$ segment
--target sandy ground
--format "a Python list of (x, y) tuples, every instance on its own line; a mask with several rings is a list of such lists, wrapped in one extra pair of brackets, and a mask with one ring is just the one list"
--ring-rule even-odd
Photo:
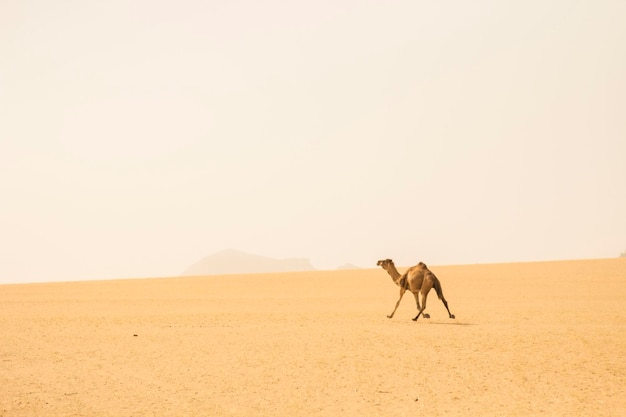
[(393, 319), (387, 319), (399, 292), (383, 269), (345, 271), (17, 285), (0, 285), (0, 416), (456, 416), (625, 416), (626, 408), (626, 259), (433, 267), (457, 320), (450, 320), (433, 290), (427, 307), (432, 319), (411, 321), (416, 309), (409, 293)]

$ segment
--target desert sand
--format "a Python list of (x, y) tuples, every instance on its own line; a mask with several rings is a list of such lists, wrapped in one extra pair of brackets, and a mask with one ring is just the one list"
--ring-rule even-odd
[(336, 271), (9, 285), (0, 285), (0, 416), (302, 416), (625, 416), (626, 408), (626, 259), (619, 259), (429, 267), (438, 276), (455, 319), (450, 318), (432, 290), (426, 311), (432, 318), (412, 321), (416, 309), (412, 296), (406, 294), (393, 320), (388, 318), (399, 292), (385, 271), (376, 268), (371, 269)]

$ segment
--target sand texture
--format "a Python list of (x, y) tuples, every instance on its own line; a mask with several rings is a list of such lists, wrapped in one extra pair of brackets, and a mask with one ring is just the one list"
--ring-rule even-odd
[(387, 319), (399, 292), (383, 269), (16, 285), (0, 285), (0, 416), (411, 416), (626, 416), (626, 259), (459, 266), (430, 266), (440, 280), (455, 320), (450, 318), (432, 290), (426, 310), (432, 317), (413, 322), (415, 300), (407, 293), (393, 319)]

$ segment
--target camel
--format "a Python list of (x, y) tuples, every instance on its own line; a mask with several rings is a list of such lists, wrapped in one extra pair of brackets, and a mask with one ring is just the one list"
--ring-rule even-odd
[[(387, 317), (391, 319), (394, 315), (406, 290), (411, 291), (415, 297), (418, 313), (412, 320), (416, 321), (421, 314), (425, 318), (430, 318), (430, 315), (423, 313), (426, 307), (426, 302), (429, 291), (434, 287), (439, 299), (441, 299), (451, 319), (455, 318), (448, 308), (448, 304), (443, 294), (441, 285), (437, 277), (428, 268), (422, 261), (416, 265), (411, 267), (403, 274), (399, 273), (391, 259), (384, 260), (379, 260), (376, 264), (387, 271), (396, 285), (400, 286), (400, 295), (393, 311)], [(421, 307), (419, 297), (420, 292), (422, 300)]]

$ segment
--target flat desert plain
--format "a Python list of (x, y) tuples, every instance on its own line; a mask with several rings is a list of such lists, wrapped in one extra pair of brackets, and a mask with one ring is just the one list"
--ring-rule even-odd
[(387, 318), (397, 299), (398, 289), (383, 269), (56, 283), (0, 286), (0, 416), (9, 416), (474, 416), (626, 416), (626, 259), (595, 260), (430, 267), (440, 280), (455, 320), (450, 318), (432, 290), (426, 307), (432, 318), (413, 321), (415, 302), (407, 293), (393, 319)]

